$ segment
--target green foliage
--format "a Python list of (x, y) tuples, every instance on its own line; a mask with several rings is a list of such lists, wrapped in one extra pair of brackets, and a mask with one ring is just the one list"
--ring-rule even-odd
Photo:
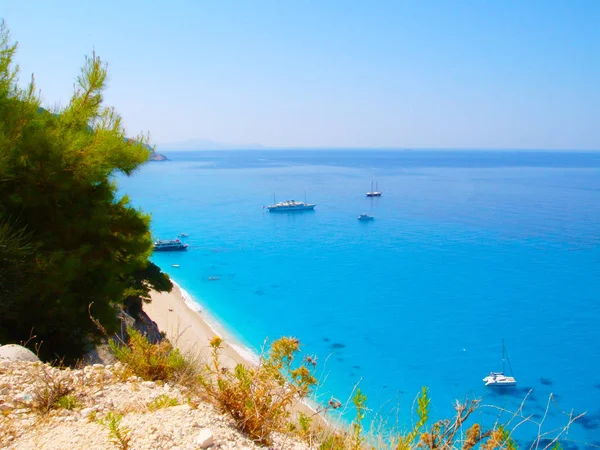
[(146, 405), (150, 411), (154, 411), (158, 409), (166, 408), (179, 405), (178, 399), (170, 397), (166, 394), (162, 394)]
[(144, 335), (132, 328), (128, 326), (127, 331), (130, 339), (127, 345), (121, 345), (113, 341), (109, 342), (110, 347), (116, 358), (127, 365), (134, 374), (146, 380), (154, 381), (161, 380), (165, 381), (175, 378), (178, 374), (187, 369), (187, 363), (181, 354), (178, 349), (173, 348), (169, 342), (164, 340), (157, 344), (150, 343)]
[(107, 428), (109, 432), (109, 439), (116, 447), (122, 450), (128, 450), (130, 447), (130, 443), (131, 437), (129, 428), (121, 425), (122, 415), (109, 412), (106, 417), (98, 422), (101, 425)]
[(269, 445), (271, 441), (271, 434), (278, 431), (283, 432), (288, 424), (292, 405), (309, 394), (317, 382), (312, 371), (304, 364), (294, 365), (295, 358), (301, 345), (297, 339), (285, 337), (273, 342), (269, 351), (261, 356), (258, 366), (247, 367), (238, 363), (232, 371), (222, 366), (219, 357), (222, 346), (222, 340), (216, 336), (210, 343), (212, 350), (212, 364), (206, 366), (208, 375), (199, 378), (208, 394), (222, 411), (231, 415), (239, 429), (246, 433), (259, 444)]
[(362, 393), (360, 389), (358, 389), (352, 399), (356, 409), (357, 413), (356, 417), (352, 424), (352, 438), (350, 446), (351, 450), (360, 450), (364, 441), (364, 437), (362, 436), (363, 428), (362, 421), (365, 417), (366, 403), (367, 397)]
[(3, 288), (0, 316), (0, 342), (25, 342), (33, 333), (41, 343), (40, 357), (47, 360), (65, 357), (68, 363), (80, 356), (88, 344), (101, 334), (88, 316), (88, 305), (93, 302), (93, 314), (109, 333), (117, 330), (116, 310), (126, 299), (138, 296), (146, 298), (149, 286), (169, 290), (171, 286), (167, 277), (147, 261), (152, 249), (148, 216), (130, 206), (127, 197), (118, 198), (114, 175), (119, 172), (129, 175), (148, 159), (149, 153), (142, 137), (127, 141), (119, 115), (111, 108), (103, 106), (103, 93), (107, 76), (106, 65), (94, 54), (86, 59), (72, 97), (66, 106), (50, 112), (41, 108), (33, 78), (25, 90), (18, 86), (18, 68), (13, 64), (17, 45), (12, 42), (3, 22), (0, 31), (0, 247), (0, 282), (18, 271), (27, 275), (16, 282), (1, 283)]
[(414, 427), (407, 435), (399, 437), (396, 449), (399, 450), (410, 450), (411, 446), (415, 440), (421, 433), (427, 422), (429, 417), (429, 407), (430, 399), (429, 399), (427, 387), (423, 386), (420, 394), (417, 399), (417, 410), (418, 420)]
[(68, 410), (72, 410), (78, 407), (79, 407), (79, 403), (76, 397), (72, 395), (64, 395), (57, 399), (55, 403), (56, 407)]

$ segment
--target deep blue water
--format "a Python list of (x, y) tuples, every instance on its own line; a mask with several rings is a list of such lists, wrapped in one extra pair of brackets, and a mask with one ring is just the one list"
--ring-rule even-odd
[[(326, 380), (319, 397), (325, 401), (332, 395), (345, 401), (358, 381), (374, 414), (398, 416), (401, 425), (408, 423), (414, 398), (424, 384), (430, 388), (434, 419), (451, 415), (454, 398), (479, 397), (486, 403), (515, 410), (531, 388), (523, 413), (539, 420), (552, 392), (555, 396), (543, 429), (550, 430), (567, 422), (562, 412), (589, 412), (569, 429), (570, 446), (584, 448), (600, 444), (600, 153), (483, 151), (235, 151), (166, 153), (173, 161), (148, 164), (131, 178), (119, 177), (119, 185), (136, 206), (151, 214), (154, 237), (173, 238), (182, 232), (188, 233), (189, 252), (156, 254), (153, 259), (243, 343), (258, 352), (265, 339), (292, 334), (300, 339), (307, 353), (316, 354)], [(501, 369), (501, 338), (505, 341), (518, 388), (501, 393), (484, 387), (481, 380), (489, 371)], [(262, 209), (276, 198), (303, 200), (305, 191), (308, 201), (318, 203), (314, 213), (274, 214)], [(520, 444), (527, 444), (538, 430), (526, 423), (515, 434)], [(499, 415), (497, 410), (483, 406), (474, 418), (489, 422)], [(365, 196), (374, 177), (384, 196), (370, 200)], [(375, 220), (365, 224), (355, 219), (363, 211), (375, 215)]]

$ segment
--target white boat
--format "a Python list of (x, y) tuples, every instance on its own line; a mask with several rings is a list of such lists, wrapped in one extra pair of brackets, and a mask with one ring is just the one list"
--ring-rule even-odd
[[(505, 374), (505, 364), (508, 359), (505, 348), (504, 341), (502, 339), (502, 372), (490, 372), (490, 374), (483, 379), (485, 386), (498, 387), (509, 387), (517, 385), (517, 381), (513, 376), (509, 376)], [(510, 361), (508, 361), (509, 365), (510, 368)], [(512, 367), (511, 370), (512, 373)]]
[(182, 251), (187, 250), (188, 244), (184, 244), (178, 239), (173, 240), (158, 240), (154, 242), (153, 247), (154, 251)]
[(181, 233), (177, 236), (182, 237), (188, 237), (189, 235), (185, 233)]
[(301, 202), (293, 200), (289, 200), (282, 202), (275, 203), (275, 195), (274, 197), (274, 205), (267, 206), (268, 212), (290, 212), (301, 211), (314, 210), (316, 204), (310, 204), (305, 202)]
[(369, 215), (365, 213), (358, 215), (358, 220), (361, 221), (369, 221), (374, 219), (374, 216)]
[(366, 193), (366, 196), (369, 197), (380, 197), (382, 194), (383, 193), (378, 190), (378, 181), (375, 186), (375, 191), (373, 188), (373, 179), (371, 182), (371, 187), (370, 191)]

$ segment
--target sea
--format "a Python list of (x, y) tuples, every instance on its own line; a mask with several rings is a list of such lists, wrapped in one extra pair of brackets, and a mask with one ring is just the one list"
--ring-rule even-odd
[[(430, 420), (452, 417), (456, 401), (480, 399), (470, 423), (504, 423), (518, 444), (527, 449), (538, 435), (541, 449), (559, 435), (565, 450), (600, 448), (600, 152), (557, 151), (272, 149), (164, 152), (170, 161), (147, 163), (131, 177), (117, 176), (120, 193), (151, 216), (153, 238), (172, 239), (186, 232), (187, 252), (155, 253), (152, 258), (186, 292), (192, 305), (221, 328), (229, 339), (256, 354), (281, 335), (299, 338), (304, 355), (317, 355), (320, 386), (314, 398), (324, 404), (333, 397), (348, 405), (342, 418), (349, 422), (355, 417), (349, 400), (357, 388), (367, 395), (369, 427), (406, 430), (415, 422), (415, 397), (425, 385), (431, 399)], [(516, 377), (518, 386), (500, 389), (485, 387), (482, 380), (489, 372), (502, 370), (502, 341), (507, 352), (506, 371)], [(313, 212), (269, 213), (265, 206), (289, 199), (317, 204)], [(379, 198), (366, 198), (372, 182), (384, 194)], [(356, 220), (361, 212), (375, 216), (370, 222)]]

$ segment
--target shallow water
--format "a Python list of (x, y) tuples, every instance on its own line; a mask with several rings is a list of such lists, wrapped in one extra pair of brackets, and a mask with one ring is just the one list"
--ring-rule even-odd
[[(597, 300), (600, 276), (600, 154), (547, 152), (373, 151), (286, 151), (168, 152), (170, 162), (150, 163), (131, 178), (118, 177), (119, 185), (135, 205), (152, 214), (153, 235), (165, 240), (187, 232), (188, 252), (156, 254), (153, 259), (248, 347), (258, 352), (266, 339), (290, 334), (300, 338), (306, 352), (317, 355), (326, 381), (319, 395), (326, 401), (331, 394), (345, 401), (358, 381), (373, 412), (407, 424), (414, 399), (423, 384), (430, 388), (434, 418), (451, 415), (453, 400), (467, 396), (483, 398), (482, 402), (514, 410), (531, 389), (523, 411), (541, 419), (552, 391), (555, 395), (545, 422), (548, 430), (567, 422), (561, 411), (589, 412), (587, 416), (570, 427), (569, 437), (578, 449), (600, 439), (600, 307)], [(499, 392), (484, 388), (481, 380), (489, 371), (501, 369), (501, 338), (505, 341), (518, 388)], [(308, 202), (318, 203), (314, 213), (270, 214), (262, 206), (288, 199), (304, 200), (305, 191)], [(527, 444), (538, 430), (523, 425), (515, 435), (521, 444)], [(499, 411), (485, 406), (476, 415), (481, 421), (495, 420)], [(384, 196), (371, 199), (364, 197), (374, 177)], [(357, 215), (366, 212), (375, 216), (372, 222), (358, 222)]]

